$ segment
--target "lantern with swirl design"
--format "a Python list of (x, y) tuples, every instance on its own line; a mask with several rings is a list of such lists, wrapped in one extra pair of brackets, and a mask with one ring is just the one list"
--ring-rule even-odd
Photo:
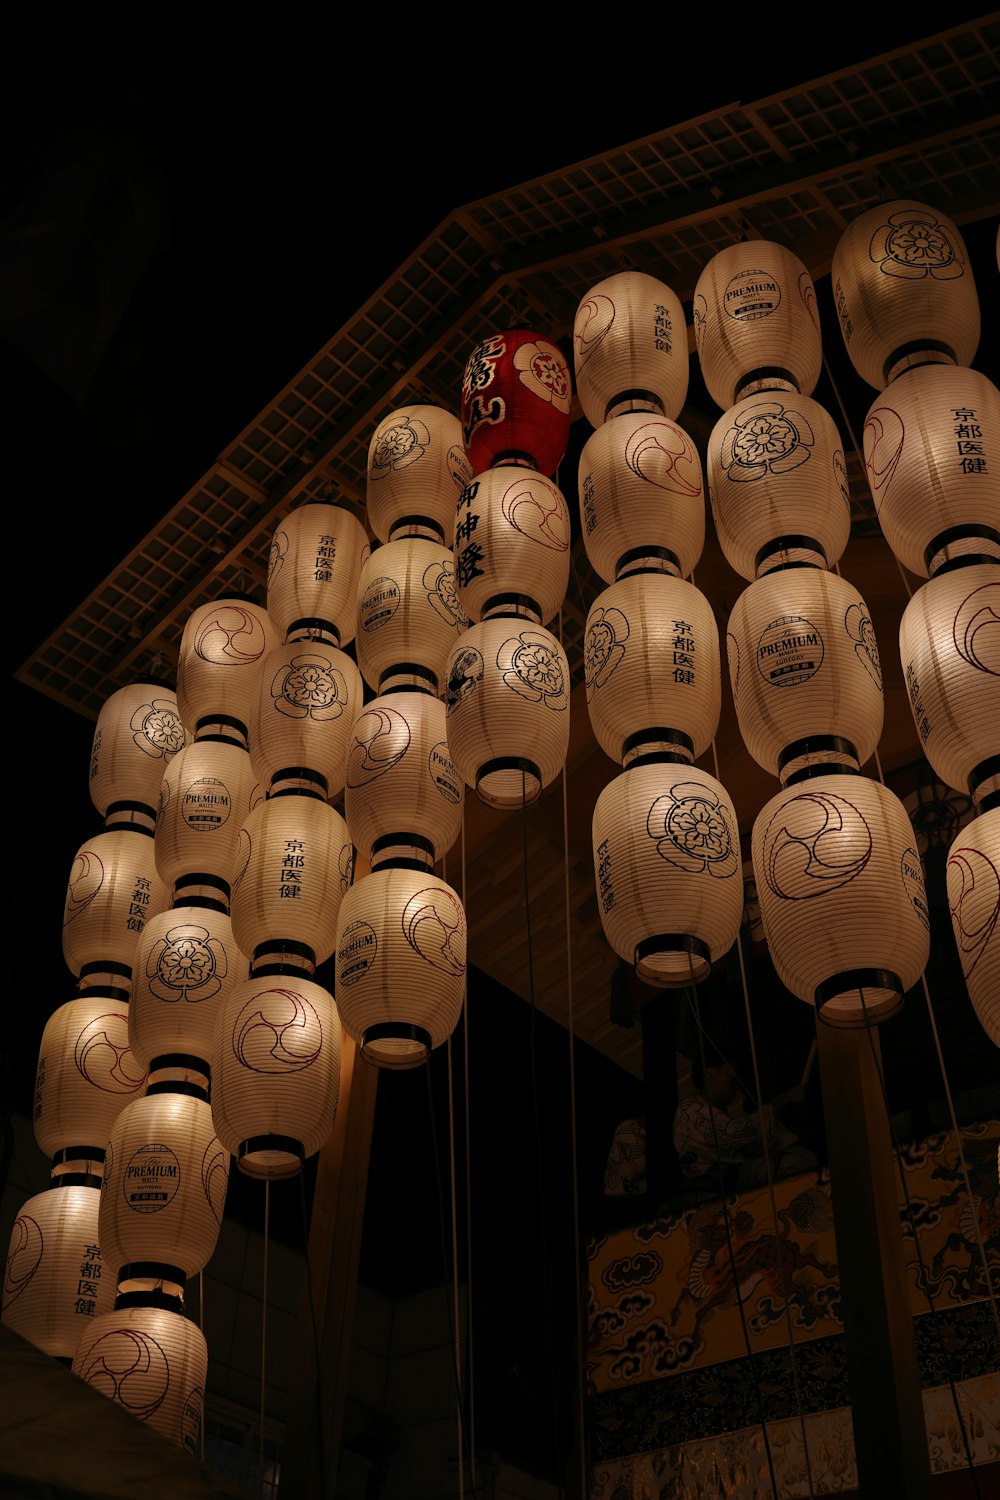
[(130, 1049), (127, 989), (113, 993), (89, 992), (60, 1006), (46, 1021), (40, 1045), (35, 1086), (34, 1133), (40, 1149), (54, 1161), (83, 1156), (103, 1162), (105, 1146), (115, 1120), (123, 1108), (143, 1092), (147, 1074)]
[(905, 992), (919, 979), (928, 956), (930, 928), (922, 870), (903, 803), (883, 786), (845, 767), (816, 777), (803, 769), (760, 811), (753, 828), (752, 857), (765, 935), (778, 975), (790, 991), (817, 1008), (826, 1023), (849, 1027), (885, 1020), (900, 1008)]
[(246, 747), (249, 719), (263, 660), (280, 640), (267, 611), (246, 596), (230, 594), (193, 610), (183, 629), (177, 672), (177, 703), (182, 719), (193, 735), (202, 737), (224, 725), (224, 732)]
[(431, 872), (403, 859), (388, 861), (351, 889), (341, 906), (337, 944), (337, 1001), (344, 1028), (360, 1045), (364, 1058), (382, 1068), (401, 1069), (422, 1065), (431, 1051), (451, 1035), (461, 1012), (465, 986), (467, 929), (463, 906), (455, 891)]
[(82, 988), (111, 985), (129, 993), (136, 947), (147, 920), (165, 909), (169, 898), (166, 884), (158, 873), (152, 831), (138, 824), (121, 828), (109, 828), (84, 842), (75, 855), (68, 882), (64, 909), (62, 947), (65, 960)]
[(689, 371), (686, 327), (681, 300), (670, 287), (644, 272), (626, 269), (592, 286), (577, 308), (573, 332), (574, 364), (577, 391), (584, 414), (594, 429), (624, 411), (653, 411), (675, 421), (687, 397)]
[(541, 474), (513, 466), (502, 466), (478, 474), (462, 492), (455, 512), (454, 543), (456, 587), (461, 607), (474, 622), (506, 610), (547, 627), (565, 598), (570, 566), (570, 524), (567, 503), (556, 485)]
[(54, 1177), (48, 1190), (29, 1198), (22, 1206), (12, 1228), (4, 1276), (2, 1322), (53, 1358), (68, 1361), (73, 1358), (81, 1337), (93, 1320), (113, 1309), (116, 1282), (101, 1258), (99, 1236), (100, 1175), (77, 1173), (70, 1180)]
[(135, 1418), (199, 1459), (201, 1454), (208, 1353), (204, 1337), (196, 1325), (184, 1316), (179, 1299), (165, 1298), (162, 1305), (124, 1305), (93, 1320), (79, 1344), (72, 1365), (73, 1373)]

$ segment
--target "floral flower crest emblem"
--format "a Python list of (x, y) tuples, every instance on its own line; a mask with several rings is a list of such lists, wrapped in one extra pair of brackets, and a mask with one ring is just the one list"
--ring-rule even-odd
[(170, 929), (151, 949), (147, 957), (146, 968), (150, 991), (162, 1002), (175, 1003), (180, 1000), (199, 1003), (212, 998), (221, 990), (228, 966), (224, 946), (204, 926), (186, 923)]
[(373, 480), (379, 480), (388, 476), (392, 471), (406, 468), (419, 460), (427, 450), (431, 441), (429, 430), (423, 422), (404, 414), (398, 414), (377, 431), (373, 439), (369, 463), (369, 477)]
[(873, 234), (869, 248), (870, 258), (884, 274), (903, 279), (916, 280), (931, 277), (938, 280), (958, 279), (965, 273), (965, 267), (947, 230), (932, 212), (918, 212), (908, 207), (893, 214)]
[(272, 681), (270, 690), (275, 709), (290, 718), (299, 719), (310, 718), (320, 723), (339, 718), (345, 711), (348, 693), (345, 678), (329, 657), (311, 653), (298, 653), (278, 669)]
[(714, 878), (730, 878), (741, 868), (737, 842), (733, 837), (731, 812), (710, 787), (697, 782), (678, 782), (652, 803), (647, 818), (647, 834), (656, 841), (658, 854), (667, 862), (687, 873), (707, 872)]
[(562, 661), (556, 644), (552, 638), (537, 632), (525, 631), (516, 637), (508, 638), (497, 653), (497, 663), (505, 685), (529, 702), (541, 702), (554, 712), (568, 709), (569, 700), (566, 691), (566, 680)]
[(456, 591), (454, 567), (443, 561), (436, 561), (428, 565), (423, 575), (423, 582), (431, 608), (448, 625), (460, 629), (470, 624), (469, 617), (463, 607)]
[(628, 620), (620, 610), (613, 608), (606, 610), (598, 605), (592, 612), (588, 622), (584, 645), (585, 685), (588, 703), (597, 689), (603, 686), (619, 664), (625, 653), (624, 643), (628, 638), (630, 631)]
[(570, 378), (567, 364), (559, 350), (554, 346), (541, 340), (520, 345), (514, 352), (513, 363), (519, 374), (520, 381), (539, 398), (552, 404), (561, 412), (568, 414), (570, 410)]
[(141, 751), (152, 758), (162, 758), (168, 763), (186, 744), (186, 733), (176, 706), (171, 700), (154, 699), (136, 708), (130, 720), (133, 741)]
[(786, 407), (771, 395), (745, 407), (722, 439), (720, 462), (729, 479), (735, 481), (757, 481), (769, 475), (779, 476), (794, 470), (809, 460), (815, 439), (811, 426), (802, 414)]
[(849, 637), (855, 645), (855, 651), (862, 665), (881, 690), (882, 680), (879, 652), (872, 622), (865, 610), (860, 604), (855, 603), (850, 606), (845, 615), (845, 627)]

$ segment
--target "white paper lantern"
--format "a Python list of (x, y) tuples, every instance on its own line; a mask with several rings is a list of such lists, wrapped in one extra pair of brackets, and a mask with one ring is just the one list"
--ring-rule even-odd
[(850, 535), (851, 505), (846, 463), (839, 433), (827, 411), (807, 395), (768, 390), (743, 399), (725, 413), (712, 430), (707, 451), (708, 488), (719, 542), (733, 569), (749, 580), (787, 561), (802, 560), (829, 568), (841, 557)]
[(619, 415), (592, 432), (579, 457), (578, 481), (582, 533), (590, 565), (607, 584), (633, 570), (657, 566), (663, 571), (687, 577), (701, 557), (705, 535), (705, 506), (701, 459), (689, 435), (668, 418), (635, 413)]
[(916, 575), (926, 577), (944, 562), (968, 553), (1000, 557), (1000, 464), (989, 459), (1000, 451), (1000, 392), (984, 374), (960, 366), (931, 364), (908, 370), (871, 404), (864, 427), (864, 455), (870, 486), (882, 531), (897, 558)]
[(1000, 1048), (1000, 808), (999, 804), (980, 815), (957, 836), (949, 851), (946, 876), (948, 898), (954, 934), (970, 999), (982, 1026), (993, 1043)]
[(844, 230), (834, 251), (831, 272), (834, 300), (848, 355), (860, 378), (880, 391), (911, 365), (933, 361), (968, 366), (973, 362), (980, 338), (979, 301), (964, 242), (956, 225), (937, 209), (913, 200), (901, 199), (881, 204), (859, 215)]
[(269, 561), (267, 589), (267, 609), (281, 640), (319, 639), (343, 649), (354, 637), (356, 627), (358, 578), (370, 546), (367, 532), (351, 512), (342, 507), (320, 502), (303, 504), (292, 510), (274, 531)]
[(46, 1022), (40, 1045), (35, 1086), (33, 1117), (35, 1137), (40, 1149), (52, 1159), (59, 1153), (79, 1154), (76, 1148), (94, 1148), (103, 1153), (115, 1119), (125, 1106), (140, 1095), (146, 1083), (146, 1072), (130, 1050), (128, 1006), (120, 996), (89, 994), (61, 1005)]
[(586, 696), (591, 725), (604, 753), (620, 764), (652, 748), (682, 750), (688, 759), (697, 759), (709, 747), (717, 729), (722, 702), (718, 627), (708, 600), (692, 583), (662, 574), (638, 574), (621, 579), (599, 595), (588, 614), (584, 644)]
[(211, 738), (195, 740), (172, 761), (162, 782), (155, 841), (156, 868), (172, 894), (176, 905), (196, 890), (228, 900), (240, 827), (262, 794), (248, 751), (232, 741)]
[(495, 617), (469, 628), (449, 658), (446, 702), (448, 741), (451, 757), (466, 782), (485, 803), (503, 810), (533, 801), (558, 774), (565, 761), (569, 737), (570, 671), (565, 652), (551, 632), (516, 617)]
[(209, 1354), (203, 1333), (182, 1313), (159, 1306), (122, 1306), (94, 1320), (86, 1328), (73, 1361), (73, 1373), (142, 1422), (200, 1460), (204, 1415), (204, 1394)]
[(137, 1290), (154, 1283), (175, 1284), (182, 1294), (185, 1280), (204, 1268), (214, 1251), (224, 1214), (230, 1158), (218, 1139), (206, 1093), (188, 1084), (189, 1092), (177, 1092), (172, 1085), (152, 1083), (145, 1096), (130, 1103), (116, 1118), (108, 1142), (100, 1208), (100, 1243), (104, 1261), (121, 1291)]
[(620, 409), (656, 411), (673, 420), (679, 415), (687, 396), (689, 369), (686, 324), (681, 300), (669, 286), (644, 272), (622, 271), (594, 285), (580, 303), (575, 316), (573, 336), (576, 389), (584, 415), (596, 429)]
[(345, 814), (353, 842), (376, 864), (386, 857), (405, 855), (422, 859), (432, 865), (453, 846), (461, 829), (466, 786), (449, 753), (445, 704), (427, 693), (399, 692), (372, 701), (357, 719), (347, 762)]
[(333, 1126), (339, 1090), (342, 1042), (340, 1018), (332, 997), (322, 986), (278, 964), (269, 972), (267, 965), (231, 991), (217, 1017), (212, 1107), (219, 1138), (245, 1174), (262, 1179), (292, 1176), (325, 1142)]
[(99, 971), (102, 976), (118, 976), (117, 983), (130, 984), (136, 947), (147, 920), (161, 912), (168, 904), (169, 892), (157, 869), (152, 831), (137, 827), (105, 830), (84, 842), (76, 853), (68, 879), (63, 919), (62, 952), (71, 972), (81, 980)]
[(177, 671), (177, 705), (184, 723), (193, 734), (211, 725), (222, 724), (245, 739), (263, 661), (280, 639), (266, 609), (242, 595), (228, 595), (192, 610), (183, 629)]
[(91, 800), (103, 818), (115, 804), (137, 805), (149, 810), (149, 827), (153, 826), (162, 778), (166, 767), (186, 743), (186, 733), (178, 708), (175, 692), (162, 683), (145, 681), (125, 686), (112, 693), (102, 706), (95, 729), (90, 762), (89, 785)]
[(286, 774), (317, 787), (331, 801), (343, 791), (344, 762), (353, 722), (363, 703), (364, 685), (355, 660), (338, 648), (320, 641), (295, 641), (278, 646), (264, 661), (256, 698), (251, 711), (249, 751), (254, 774), (265, 788), (277, 787), (285, 782)]
[(937, 774), (950, 786), (970, 791), (977, 803), (1000, 786), (1000, 564), (978, 563), (946, 569), (916, 590), (903, 613), (900, 626), (900, 653), (905, 683), (922, 750)]
[(803, 263), (786, 246), (770, 241), (746, 240), (724, 248), (708, 261), (698, 279), (693, 296), (692, 311), (697, 351), (705, 384), (716, 405), (726, 411), (743, 397), (764, 389), (794, 391), (811, 396), (822, 366), (821, 334), (813, 280)]
[(542, 474), (523, 467), (502, 465), (477, 475), (463, 491), (455, 513), (453, 533), (457, 594), (470, 619), (477, 621), (499, 609), (513, 609), (539, 623), (548, 626), (564, 600), (568, 584), (570, 560), (570, 522), (567, 504), (559, 488)]
[(53, 1358), (71, 1360), (91, 1319), (112, 1310), (115, 1296), (114, 1276), (106, 1271), (100, 1252), (98, 1221), (100, 1194), (99, 1178), (87, 1183), (53, 1181), (48, 1190), (27, 1200), (18, 1213), (11, 1231), (4, 1281), (2, 1322)]
[(905, 992), (919, 980), (929, 953), (929, 919), (922, 871), (910, 824), (901, 802), (881, 784), (852, 772), (809, 776), (786, 787), (760, 811), (753, 828), (752, 855), (765, 935), (780, 980), (802, 1000), (815, 1005), (826, 1023), (856, 1027), (888, 1018), (900, 1008)]
[(465, 988), (467, 932), (464, 910), (455, 890), (430, 872), (405, 868), (382, 868), (367, 875), (350, 890), (341, 907), (337, 947), (337, 1002), (345, 1030), (360, 1044), (366, 1060), (385, 1068), (408, 1068), (424, 1062), (430, 1051), (451, 1036), (460, 1015)]
[(643, 982), (658, 987), (677, 987), (702, 981), (737, 937), (743, 912), (743, 886), (738, 825), (725, 787), (706, 772), (672, 758), (660, 756), (638, 761), (607, 785), (598, 798), (593, 815), (593, 849), (598, 905), (607, 942)]
[(730, 679), (741, 735), (752, 757), (767, 770), (786, 778), (802, 765), (829, 762), (860, 766), (873, 754), (880, 737), (884, 714), (879, 654), (868, 609), (861, 595), (846, 579), (814, 567), (793, 566), (759, 578), (740, 595), (730, 615), (727, 637)]
[(352, 878), (353, 848), (345, 819), (317, 794), (291, 793), (274, 795), (251, 811), (241, 828), (234, 869), (231, 903), (232, 930), (239, 948), (253, 960), (280, 953), (286, 963), (297, 954), (309, 974), (334, 953), (338, 909)]
[(128, 1020), (128, 1034), (133, 1056), (147, 1071), (155, 1060), (172, 1055), (187, 1055), (211, 1065), (216, 1013), (230, 988), (248, 975), (248, 961), (236, 943), (229, 915), (222, 903), (205, 900), (197, 904), (172, 907), (148, 923), (138, 946)]
[(438, 406), (415, 404), (394, 410), (381, 420), (372, 436), (369, 447), (367, 478), (367, 517), (377, 537), (383, 542), (414, 529), (436, 537), (442, 543), (450, 538), (458, 494), (471, 479), (473, 470), (465, 454), (461, 425), (458, 417)]
[(468, 616), (456, 592), (454, 555), (448, 546), (418, 538), (394, 540), (372, 553), (362, 570), (359, 586), (357, 653), (359, 666), (366, 681), (377, 692), (383, 692), (400, 680), (441, 692), (449, 653), (468, 624)]

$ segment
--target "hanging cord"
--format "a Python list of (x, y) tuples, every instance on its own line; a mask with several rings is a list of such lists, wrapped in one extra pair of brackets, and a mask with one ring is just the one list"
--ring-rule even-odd
[[(893, 1127), (888, 1096), (878, 1052), (874, 1042), (873, 1031), (874, 1024), (868, 1014), (863, 985), (857, 989), (864, 1018), (864, 1029), (878, 1081), (887, 1120), (905, 1213), (913, 1241), (919, 1269), (919, 1278), (928, 1306), (928, 1311), (933, 1315), (936, 1311), (905, 1177), (900, 1147)], [(981, 1500), (981, 1494), (964, 1418), (962, 1412), (954, 1379), (949, 1370), (948, 1383), (975, 1494)]]
[[(577, 1110), (575, 1056), (575, 1025), (571, 928), (571, 892), (569, 866), (568, 811), (568, 777), (565, 762), (562, 769), (563, 853), (566, 961), (567, 1013), (569, 1037), (569, 1078), (570, 1090), (569, 1113), (572, 1178), (572, 1242), (574, 1249), (575, 1295), (576, 1316), (578, 1429), (580, 1448), (581, 1495), (588, 1493), (587, 1474), (587, 1441), (584, 1368), (585, 1339), (584, 1292), (581, 1262), (581, 1236), (579, 1198), (579, 1168), (577, 1148)], [(563, 624), (561, 608), (559, 614), (559, 638), (562, 645)]]
[[(526, 776), (523, 767), (521, 772), (522, 790), (521, 816), (522, 832), (522, 865), (530, 1013), (529, 1036), (532, 1112), (538, 1185), (540, 1260), (544, 1269), (548, 1264), (548, 1253), (545, 1209), (546, 1193), (543, 1165), (543, 1141), (540, 1118), (536, 1037), (537, 1006), (536, 1001), (530, 900), (529, 895)], [(563, 1466), (555, 1406), (554, 1401), (551, 1406), (553, 1433), (553, 1449), (556, 1465), (558, 1493), (563, 1494), (562, 1474)], [(554, 1368), (554, 1353), (551, 1323), (551, 1297), (543, 1298), (545, 1342), (549, 1368)]]
[(259, 1484), (261, 1500), (265, 1497), (265, 1430), (266, 1408), (267, 1330), (269, 1256), (269, 1232), (270, 1178), (265, 1178), (262, 1293), (261, 1350), (259, 1455)]
[(305, 1255), (306, 1286), (315, 1364), (314, 1394), (316, 1447), (319, 1469), (319, 1494), (325, 1495), (327, 1490), (319, 1338), (316, 1316), (315, 1296), (312, 1282), (309, 1249), (308, 1214), (304, 1176), (300, 1171), (299, 1176), (301, 1214)]
[[(733, 1286), (739, 1318), (750, 1369), (769, 1474), (773, 1500), (778, 1500), (779, 1492), (770, 1439), (768, 1431), (755, 1355), (752, 1348), (736, 1267), (730, 1216), (714, 1106), (710, 1102), (708, 1112), (719, 1175), (719, 1190), (728, 1255), (733, 1278)], [(689, 1002), (693, 1007), (696, 1021), (701, 1066), (703, 1077), (706, 1066), (706, 1057), (697, 988), (694, 982), (693, 967), (689, 956), (691, 983), (686, 989)]]
[[(789, 1355), (797, 1413), (802, 1441), (809, 1496), (815, 1496), (800, 1381), (791, 1306), (792, 1285), (789, 1269), (780, 1251), (778, 1227), (778, 1212), (774, 1189), (770, 1147), (762, 1129), (768, 1190), (777, 1256), (781, 1274)], [(737, 946), (747, 1027), (750, 1045), (755, 1090), (754, 1096), (758, 1102), (758, 1110), (762, 1109), (762, 1096), (754, 1030), (752, 1022), (748, 982), (742, 945), (738, 937)]]

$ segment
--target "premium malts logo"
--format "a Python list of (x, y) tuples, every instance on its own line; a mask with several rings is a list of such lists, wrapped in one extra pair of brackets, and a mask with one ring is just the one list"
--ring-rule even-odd
[(337, 952), (338, 969), (337, 982), (343, 984), (352, 984), (364, 978), (372, 967), (377, 957), (378, 945), (377, 935), (369, 923), (359, 920), (350, 924), (345, 930)]
[(185, 792), (182, 801), (182, 816), (192, 830), (211, 832), (226, 822), (231, 812), (231, 797), (228, 789), (219, 778), (206, 777), (191, 784)]
[(797, 686), (813, 677), (822, 664), (824, 656), (823, 638), (818, 629), (805, 617), (794, 615), (779, 617), (767, 625), (760, 638), (757, 648), (757, 668), (768, 686), (780, 687)]
[(781, 290), (776, 280), (769, 272), (759, 269), (748, 269), (741, 272), (729, 282), (724, 295), (724, 309), (727, 316), (741, 322), (764, 318), (776, 310), (781, 300)]
[(172, 1201), (180, 1186), (181, 1170), (177, 1157), (169, 1147), (161, 1143), (148, 1143), (134, 1153), (125, 1168), (123, 1175), (122, 1188), (125, 1201), (129, 1208), (138, 1213), (152, 1213), (160, 1211)]

